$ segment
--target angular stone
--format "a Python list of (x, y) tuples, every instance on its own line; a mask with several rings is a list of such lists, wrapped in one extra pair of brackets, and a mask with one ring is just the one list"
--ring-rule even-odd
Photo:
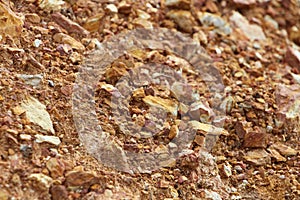
[(59, 25), (63, 28), (69, 32), (67, 33), (76, 33), (82, 35), (88, 35), (89, 33), (88, 31), (81, 26), (75, 22), (71, 20), (65, 16), (58, 12), (55, 13), (51, 15), (53, 20)]
[(19, 114), (21, 114), (25, 112), (26, 116), (31, 122), (36, 124), (43, 128), (43, 129), (52, 133), (54, 133), (53, 125), (49, 114), (46, 110), (46, 106), (41, 103), (36, 99), (30, 96), (28, 96), (21, 104), (21, 105), (14, 108), (14, 113)]
[(244, 157), (245, 160), (250, 163), (254, 165), (261, 166), (265, 165), (270, 163), (271, 161), (270, 155), (263, 149), (254, 149), (256, 150), (248, 151)]
[(52, 196), (52, 200), (68, 200), (68, 193), (66, 187), (62, 185), (54, 185), (50, 188), (50, 192)]
[(206, 12), (198, 12), (197, 14), (198, 18), (202, 25), (210, 27), (211, 26), (215, 27), (214, 31), (220, 34), (222, 34), (229, 35), (232, 31), (230, 25), (221, 17), (217, 15)]
[(193, 32), (193, 28), (196, 24), (196, 22), (192, 15), (189, 11), (181, 10), (173, 10), (167, 13), (167, 17), (173, 20), (178, 26), (181, 30), (188, 33), (192, 33)]
[(29, 14), (25, 14), (25, 17), (26, 21), (36, 24), (40, 23), (41, 19), (40, 16), (39, 16), (35, 13), (27, 13)]
[(105, 17), (104, 13), (100, 13), (98, 14), (97, 14), (87, 19), (84, 25), (83, 26), (85, 29), (91, 32), (95, 32), (99, 30)]
[(239, 28), (242, 32), (248, 39), (252, 41), (255, 40), (265, 40), (266, 38), (264, 33), (261, 27), (257, 25), (253, 24), (250, 24), (248, 20), (242, 15), (238, 12), (234, 11), (232, 15), (230, 16), (230, 20), (235, 27)]
[(38, 182), (39, 183), (38, 187), (43, 189), (47, 189), (50, 188), (51, 185), (53, 181), (54, 180), (50, 177), (41, 173), (35, 173), (31, 174), (28, 178), (31, 180), (34, 180)]
[(270, 146), (270, 148), (273, 148), (279, 151), (281, 155), (286, 156), (294, 156), (298, 154), (300, 152), (288, 146), (278, 142), (279, 143), (276, 143)]
[(59, 43), (64, 43), (70, 45), (72, 48), (81, 52), (85, 50), (85, 49), (84, 45), (80, 42), (76, 40), (72, 37), (63, 33), (58, 33), (53, 36), (54, 41), (58, 42)]
[(178, 104), (177, 103), (173, 101), (168, 99), (164, 99), (160, 97), (152, 96), (147, 96), (143, 98), (143, 101), (150, 106), (152, 106), (160, 108), (166, 110), (166, 111), (171, 113), (172, 115), (177, 116), (178, 106)]
[(267, 140), (267, 134), (265, 132), (261, 131), (256, 131), (254, 132), (250, 132), (245, 134), (243, 146), (245, 147), (258, 148), (265, 148), (267, 145), (266, 138)]
[(47, 161), (46, 166), (49, 171), (50, 171), (52, 179), (53, 178), (57, 178), (61, 176), (63, 176), (63, 175), (65, 168), (64, 163), (56, 158), (51, 158)]
[(189, 121), (188, 124), (190, 126), (193, 128), (198, 130), (202, 130), (204, 132), (208, 134), (215, 135), (224, 135), (226, 136), (230, 134), (225, 130), (226, 129), (216, 127), (212, 125), (208, 124), (206, 124), (196, 121), (192, 120), (194, 121)]
[(36, 138), (35, 142), (40, 143), (46, 142), (54, 145), (58, 146), (61, 142), (59, 138), (55, 136), (46, 136), (38, 134), (36, 134), (35, 137)]
[(60, 10), (64, 5), (65, 7), (65, 1), (61, 0), (38, 0), (38, 6), (45, 11), (49, 11), (48, 12), (52, 11), (56, 11)]
[(138, 27), (146, 28), (151, 29), (153, 28), (153, 26), (151, 22), (145, 19), (139, 18), (137, 18), (133, 20), (132, 23)]
[(34, 86), (38, 86), (42, 80), (43, 79), (43, 75), (41, 74), (30, 75), (26, 74), (18, 74), (17, 77), (22, 79), (24, 80), (26, 84)]
[(98, 183), (98, 178), (95, 174), (91, 172), (79, 171), (71, 171), (66, 174), (66, 184), (69, 186), (89, 186), (95, 184), (97, 181)]
[(268, 151), (269, 153), (270, 151), (271, 156), (276, 159), (277, 162), (285, 162), (286, 160), (286, 158), (281, 155), (275, 148), (271, 146), (271, 147), (267, 149)]

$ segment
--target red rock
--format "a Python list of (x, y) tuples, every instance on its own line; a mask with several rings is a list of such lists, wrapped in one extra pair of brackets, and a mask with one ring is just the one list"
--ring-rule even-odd
[(292, 67), (298, 69), (300, 72), (300, 52), (294, 48), (290, 47), (288, 47), (286, 53), (285, 57), (285, 61)]
[(248, 126), (249, 124), (245, 121), (238, 121), (235, 125), (235, 129), (236, 133), (240, 139), (243, 139), (245, 135), (248, 131)]
[(254, 132), (250, 132), (245, 134), (244, 139), (243, 147), (244, 145), (244, 147), (261, 148), (265, 148), (267, 145), (267, 141), (266, 143), (267, 136), (265, 132), (261, 131), (256, 131)]
[(54, 185), (50, 188), (50, 192), (52, 196), (52, 200), (67, 200), (68, 198), (68, 193), (65, 186), (61, 185)]

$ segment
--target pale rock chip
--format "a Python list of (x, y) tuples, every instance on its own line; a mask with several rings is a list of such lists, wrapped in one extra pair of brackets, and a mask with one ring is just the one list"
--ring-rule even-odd
[(55, 136), (46, 136), (38, 134), (36, 134), (35, 137), (36, 138), (35, 142), (40, 143), (46, 142), (58, 146), (61, 142), (59, 138)]
[(50, 132), (54, 134), (55, 131), (54, 131), (52, 122), (49, 114), (46, 110), (46, 106), (41, 103), (36, 99), (30, 96), (28, 96), (21, 104), (13, 109), (13, 112), (18, 115), (19, 115), (25, 112), (27, 118), (33, 123), (38, 125), (44, 129), (45, 130)]

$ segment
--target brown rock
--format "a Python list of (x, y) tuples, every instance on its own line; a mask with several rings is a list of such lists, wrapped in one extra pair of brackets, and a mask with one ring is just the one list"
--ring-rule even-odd
[(300, 72), (300, 52), (296, 49), (292, 47), (288, 47), (285, 55), (285, 60), (290, 66), (299, 70)]
[(271, 147), (279, 151), (281, 155), (286, 156), (294, 156), (298, 154), (300, 152), (288, 146), (278, 142), (279, 143), (276, 143), (272, 145), (271, 145), (270, 149)]
[(281, 155), (274, 147), (271, 147), (267, 149), (268, 151), (269, 153), (270, 151), (271, 156), (276, 159), (277, 162), (285, 162), (286, 160), (286, 158)]
[(87, 19), (86, 22), (83, 26), (85, 29), (91, 32), (95, 32), (99, 30), (105, 18), (104, 17), (104, 13), (100, 13), (98, 14), (93, 16)]
[(247, 132), (249, 132), (250, 127), (250, 123), (249, 123), (246, 121), (238, 121), (237, 123), (236, 121), (235, 128), (236, 133), (240, 139), (243, 139), (245, 136)]
[(25, 14), (25, 17), (26, 21), (36, 24), (40, 23), (41, 17), (34, 13), (27, 13), (29, 14)]
[(118, 5), (118, 9), (119, 13), (126, 14), (130, 14), (131, 12), (132, 6), (130, 4), (125, 1), (121, 1)]
[(53, 36), (54, 41), (58, 42), (59, 43), (64, 43), (70, 45), (72, 48), (81, 52), (85, 50), (85, 49), (84, 45), (80, 42), (79, 42), (72, 37), (63, 33), (58, 33)]
[(14, 37), (19, 36), (24, 23), (22, 18), (18, 16), (11, 10), (9, 6), (1, 1), (0, 4), (0, 14), (1, 12), (0, 19), (0, 37), (1, 35), (3, 39), (5, 35), (8, 35)]
[(66, 179), (66, 184), (69, 186), (89, 186), (96, 183), (98, 179), (95, 174), (91, 172), (79, 171), (72, 171), (68, 173), (67, 172)]
[(181, 30), (188, 33), (192, 33), (193, 31), (193, 26), (197, 25), (196, 24), (196, 22), (192, 15), (189, 11), (181, 10), (173, 10), (167, 13), (167, 17), (173, 20), (178, 26)]
[(258, 147), (265, 148), (267, 144), (266, 140), (267, 138), (267, 136), (265, 132), (261, 131), (256, 131), (254, 132), (250, 132), (245, 134), (243, 146), (245, 147), (249, 147), (253, 148)]
[(61, 185), (54, 185), (50, 188), (50, 192), (52, 196), (52, 200), (67, 200), (68, 198), (68, 193), (65, 186)]
[(164, 188), (164, 189), (168, 188), (170, 183), (168, 181), (164, 180), (160, 180), (159, 182), (159, 186), (160, 188)]
[(194, 141), (197, 145), (202, 146), (203, 145), (205, 141), (205, 137), (204, 136), (196, 135)]
[(56, 158), (52, 158), (48, 160), (46, 164), (47, 169), (50, 171), (51, 175), (52, 178), (56, 178), (62, 176), (64, 172), (65, 168), (64, 163)]
[(82, 35), (88, 35), (89, 33), (88, 31), (81, 26), (75, 22), (74, 22), (60, 13), (58, 12), (52, 14), (52, 19), (59, 25), (63, 28), (69, 32), (67, 33), (76, 33)]
[(263, 165), (269, 164), (271, 161), (270, 155), (263, 149), (254, 149), (256, 150), (249, 151), (244, 157), (245, 160), (250, 163), (254, 165), (260, 166)]
[(290, 30), (289, 32), (289, 36), (290, 40), (297, 44), (298, 45), (300, 45), (300, 29), (295, 26), (293, 26)]

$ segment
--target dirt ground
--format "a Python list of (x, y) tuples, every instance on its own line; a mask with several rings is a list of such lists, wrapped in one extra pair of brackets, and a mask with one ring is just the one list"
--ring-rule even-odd
[[(300, 0), (286, 0), (132, 0), (0, 0), (0, 200), (65, 199), (149, 199), (156, 200), (197, 199), (300, 200), (300, 77)], [(179, 78), (186, 79), (187, 83), (179, 85)], [(153, 85), (153, 79), (161, 81)], [(134, 74), (135, 79), (127, 74)]]

